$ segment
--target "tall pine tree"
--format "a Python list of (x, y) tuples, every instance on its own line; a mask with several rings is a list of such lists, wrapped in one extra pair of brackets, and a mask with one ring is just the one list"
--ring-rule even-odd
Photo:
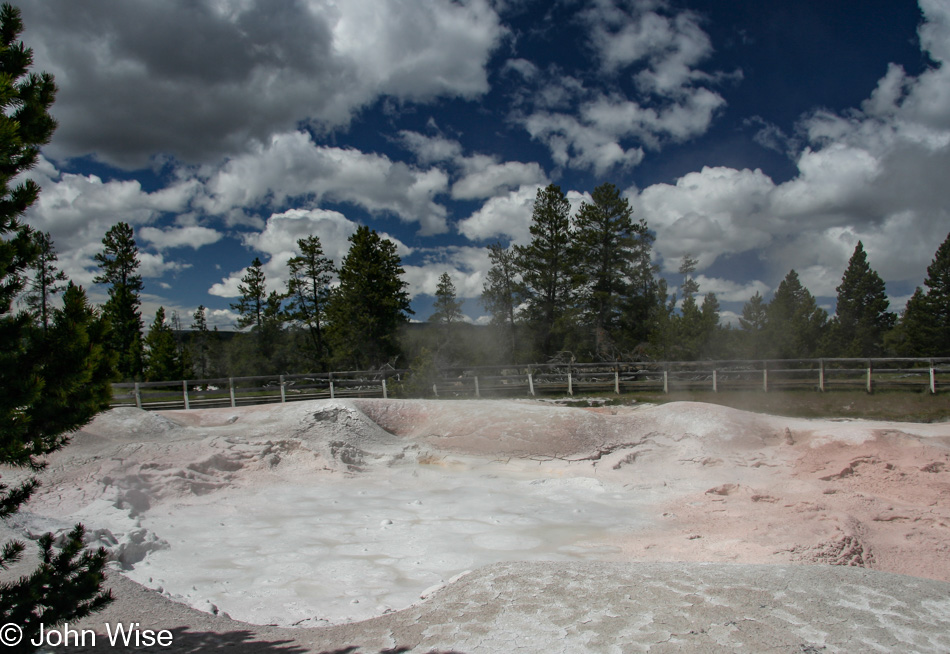
[(593, 190), (591, 203), (582, 203), (575, 220), (573, 241), (571, 245), (574, 279), (577, 289), (580, 313), (589, 330), (589, 342), (597, 358), (617, 358), (625, 305), (644, 282), (638, 278), (645, 273), (651, 278), (649, 261), (653, 239), (644, 221), (634, 222), (628, 202), (613, 184), (604, 183)]
[(238, 302), (230, 304), (231, 309), (235, 310), (239, 315), (237, 323), (239, 328), (262, 328), (264, 321), (264, 312), (267, 299), (266, 278), (261, 260), (256, 256), (243, 276), (238, 286), (239, 298)]
[(198, 379), (209, 379), (213, 367), (212, 358), (212, 337), (208, 327), (207, 316), (207, 308), (203, 305), (199, 305), (193, 315), (188, 350), (195, 374)]
[(134, 379), (140, 377), (143, 369), (142, 319), (140, 309), (140, 293), (143, 288), (142, 277), (137, 271), (140, 265), (137, 246), (133, 236), (133, 229), (128, 223), (120, 222), (108, 230), (103, 240), (103, 251), (94, 256), (101, 273), (93, 279), (95, 283), (109, 285), (109, 298), (103, 308), (104, 314), (112, 326), (113, 347), (118, 354), (118, 371), (124, 379)]
[(296, 241), (301, 253), (288, 261), (290, 277), (288, 283), (288, 295), (290, 299), (288, 310), (289, 317), (303, 325), (308, 332), (310, 359), (318, 368), (325, 369), (327, 360), (329, 354), (324, 333), (331, 281), (335, 271), (332, 261), (325, 256), (319, 236), (311, 235), (304, 239)]
[(538, 190), (534, 204), (530, 231), (532, 238), (528, 246), (515, 246), (517, 266), (526, 290), (526, 318), (535, 335), (537, 349), (541, 356), (548, 357), (559, 351), (563, 346), (569, 329), (568, 318), (571, 305), (572, 273), (570, 247), (573, 236), (570, 221), (570, 205), (559, 186), (553, 184)]
[[(6, 3), (0, 6), (0, 225), (0, 389), (0, 463), (36, 471), (44, 467), (43, 457), (67, 444), (71, 432), (83, 426), (108, 405), (114, 363), (107, 350), (108, 324), (97, 317), (80, 288), (70, 284), (63, 295), (63, 308), (53, 310), (46, 331), (35, 326), (29, 314), (12, 310), (14, 299), (25, 287), (27, 270), (35, 266), (39, 253), (32, 230), (19, 220), (41, 192), (38, 184), (19, 175), (36, 164), (41, 146), (49, 141), (56, 125), (48, 111), (57, 91), (51, 75), (31, 73), (32, 53), (18, 38), (23, 28), (19, 10)], [(111, 601), (111, 595), (101, 592), (106, 555), (105, 550), (83, 551), (84, 529), (79, 525), (65, 536), (55, 552), (51, 533), (40, 538), (41, 560), (35, 571), (16, 580), (0, 580), (0, 624), (17, 624), (22, 630), (21, 652), (35, 649), (29, 646), (42, 624), (47, 627), (86, 616)], [(0, 482), (0, 517), (5, 518), (17, 512), (38, 486), (36, 478), (30, 478), (13, 488)], [(0, 547), (0, 569), (6, 569), (24, 556), (25, 544), (12, 540)]]
[(283, 310), (283, 302), (287, 296), (276, 291), (267, 292), (266, 279), (261, 260), (256, 256), (238, 285), (239, 301), (230, 305), (239, 315), (237, 325), (241, 328), (250, 328), (256, 349), (251, 358), (256, 360), (248, 363), (262, 372), (275, 372), (282, 367), (282, 361), (277, 360), (276, 355), (286, 315)]
[(67, 281), (65, 273), (57, 268), (56, 263), (58, 259), (52, 239), (49, 232), (35, 232), (33, 235), (38, 255), (35, 262), (32, 266), (33, 273), (29, 288), (25, 295), (25, 302), (30, 311), (44, 330), (48, 329), (50, 321), (52, 299), (57, 294), (63, 291), (66, 287), (63, 282)]
[(816, 305), (816, 300), (802, 284), (795, 270), (791, 270), (779, 285), (766, 311), (767, 323), (764, 333), (766, 348), (765, 356), (771, 358), (811, 358), (819, 355), (827, 326), (827, 312)]
[(448, 272), (443, 272), (439, 279), (435, 296), (435, 301), (433, 305), (434, 313), (429, 317), (429, 322), (441, 325), (449, 325), (463, 321), (463, 314), (461, 310), (462, 302), (457, 299), (456, 289)]
[(340, 284), (332, 295), (329, 303), (330, 331), (334, 360), (340, 365), (361, 369), (375, 368), (398, 358), (401, 353), (398, 341), (399, 328), (408, 322), (411, 311), (408, 294), (405, 289), (407, 284), (402, 278), (404, 271), (394, 243), (365, 226), (360, 226), (350, 238), (350, 248), (342, 263), (339, 275)]
[(885, 334), (896, 324), (896, 315), (888, 311), (889, 304), (883, 280), (870, 266), (862, 244), (859, 240), (840, 284), (837, 288), (837, 303), (835, 316), (830, 327), (828, 347), (832, 355), (847, 357), (874, 357), (883, 355)]
[(945, 357), (950, 356), (950, 234), (940, 246), (928, 268), (925, 281), (926, 293), (919, 286), (908, 303), (901, 321), (902, 342), (898, 348), (901, 353), (910, 356), (930, 356)]
[(516, 310), (524, 297), (524, 289), (517, 270), (513, 248), (504, 248), (499, 242), (488, 246), (491, 267), (487, 274), (481, 297), (483, 304), (491, 315), (491, 323), (496, 329), (500, 329), (504, 335), (501, 359), (505, 362), (512, 362), (516, 360), (518, 348), (516, 325)]
[(440, 364), (450, 365), (454, 362), (459, 350), (455, 337), (456, 325), (463, 321), (462, 302), (457, 299), (456, 290), (451, 278), (447, 272), (443, 272), (439, 279), (437, 287), (433, 307), (434, 311), (428, 321), (437, 326), (438, 334), (438, 352)]
[(181, 358), (172, 330), (166, 322), (164, 307), (159, 307), (145, 339), (146, 352), (145, 357), (145, 377), (147, 381), (169, 381), (182, 379)]
[(758, 359), (762, 357), (765, 349), (763, 340), (764, 332), (767, 326), (767, 306), (761, 294), (756, 292), (743, 307), (742, 314), (739, 318), (740, 328), (744, 332), (743, 347), (745, 355), (753, 359)]

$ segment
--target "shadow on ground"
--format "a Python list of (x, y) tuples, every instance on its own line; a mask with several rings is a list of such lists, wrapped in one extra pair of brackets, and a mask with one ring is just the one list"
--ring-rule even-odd
[[(123, 641), (112, 646), (106, 634), (96, 634), (95, 644), (87, 637), (84, 644), (72, 645), (47, 648), (52, 651), (67, 651), (71, 653), (96, 652), (105, 649), (116, 654), (133, 653), (172, 652), (184, 654), (225, 651), (235, 654), (311, 654), (314, 650), (302, 647), (293, 640), (257, 640), (253, 632), (245, 630), (230, 631), (224, 633), (205, 631), (191, 631), (186, 627), (169, 629), (173, 637), (171, 646), (164, 647), (157, 644), (150, 646), (138, 646), (132, 641), (126, 646)], [(350, 646), (338, 649), (323, 650), (316, 654), (372, 654), (356, 646)], [(380, 650), (377, 654), (406, 654), (413, 651), (409, 646)], [(429, 650), (425, 654), (463, 654), (462, 652)]]

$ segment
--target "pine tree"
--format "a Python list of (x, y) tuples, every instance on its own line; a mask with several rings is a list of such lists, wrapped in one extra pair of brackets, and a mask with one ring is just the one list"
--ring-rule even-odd
[(33, 273), (29, 289), (24, 296), (26, 305), (31, 313), (44, 330), (48, 329), (50, 320), (51, 304), (53, 296), (63, 291), (66, 285), (61, 283), (67, 280), (66, 274), (55, 266), (58, 259), (51, 235), (47, 232), (34, 232), (33, 236), (38, 256), (32, 267)]
[[(702, 306), (698, 304), (692, 293), (685, 298), (679, 315), (672, 315), (669, 328), (673, 336), (671, 348), (673, 358), (681, 360), (694, 360), (704, 357), (708, 357), (719, 326), (719, 303), (714, 293), (710, 292), (705, 295)], [(697, 283), (696, 292), (700, 289)]]
[(449, 325), (463, 321), (463, 314), (461, 308), (462, 302), (457, 299), (455, 287), (448, 273), (444, 271), (439, 279), (435, 296), (435, 301), (433, 305), (434, 311), (428, 322), (442, 325)]
[(829, 348), (834, 355), (848, 357), (874, 357), (883, 354), (885, 334), (896, 324), (896, 315), (888, 311), (889, 304), (883, 280), (869, 265), (863, 245), (859, 240), (838, 289), (836, 312), (829, 333)]
[[(32, 230), (19, 219), (36, 200), (40, 189), (36, 183), (18, 176), (35, 165), (41, 145), (48, 143), (56, 124), (48, 112), (57, 91), (51, 75), (29, 73), (33, 54), (17, 39), (23, 28), (19, 10), (8, 4), (0, 6), (0, 219), (0, 389), (0, 463), (36, 471), (44, 467), (43, 457), (68, 444), (68, 434), (84, 425), (109, 404), (114, 362), (107, 353), (108, 323), (98, 318), (80, 288), (69, 284), (63, 296), (63, 308), (53, 310), (46, 331), (36, 327), (27, 312), (13, 313), (13, 301), (26, 285), (26, 271), (35, 265), (39, 253)], [(34, 572), (14, 581), (0, 581), (0, 623), (19, 625), (23, 636), (21, 651), (28, 651), (41, 623), (47, 627), (80, 618), (107, 605), (112, 595), (101, 592), (106, 555), (105, 550), (83, 551), (84, 530), (79, 525), (63, 538), (58, 553), (53, 550), (53, 537), (48, 534), (40, 539), (41, 560)], [(12, 488), (0, 482), (0, 517), (12, 516), (37, 488), (37, 479), (31, 478)], [(6, 569), (22, 557), (26, 545), (12, 540), (0, 548), (0, 569)]]
[(683, 277), (683, 281), (681, 288), (684, 300), (691, 297), (699, 291), (699, 285), (694, 278), (689, 276), (697, 270), (698, 260), (692, 257), (690, 253), (686, 253), (683, 257), (678, 271)]
[(177, 356), (178, 372), (175, 378), (182, 380), (187, 379), (193, 376), (193, 372), (192, 361), (189, 350), (186, 346), (186, 336), (180, 316), (177, 310), (173, 310), (170, 319), (170, 325), (174, 339)]
[(262, 325), (258, 332), (258, 339), (260, 352), (267, 364), (267, 371), (276, 372), (284, 368), (285, 362), (277, 351), (282, 342), (282, 333), (286, 323), (287, 315), (283, 305), (288, 295), (272, 290), (268, 295), (264, 304), (262, 316)]
[(605, 183), (594, 189), (591, 203), (583, 203), (576, 216), (573, 242), (571, 248), (575, 283), (579, 297), (579, 310), (593, 337), (594, 351), (599, 358), (615, 358), (626, 304), (634, 294), (644, 270), (652, 278), (649, 262), (653, 239), (644, 221), (634, 222), (628, 202), (613, 184)]
[(267, 278), (264, 274), (264, 266), (258, 256), (254, 258), (237, 287), (241, 298), (235, 303), (231, 304), (231, 308), (238, 312), (238, 326), (242, 329), (250, 327), (257, 353), (250, 358), (257, 358), (249, 364), (252, 369), (256, 368), (258, 373), (275, 372), (281, 367), (281, 361), (276, 360), (275, 355), (286, 315), (283, 311), (283, 302), (287, 296), (276, 291), (267, 292)]
[(499, 243), (488, 245), (491, 267), (487, 274), (481, 297), (483, 304), (491, 315), (492, 325), (502, 330), (505, 336), (504, 341), (506, 346), (501, 359), (506, 362), (514, 362), (517, 352), (516, 309), (524, 297), (524, 289), (517, 271), (514, 251), (510, 248), (505, 248)]
[(109, 229), (103, 240), (103, 251), (94, 256), (101, 272), (93, 281), (98, 284), (109, 284), (109, 299), (102, 309), (112, 325), (113, 343), (114, 350), (119, 354), (118, 369), (121, 376), (126, 379), (134, 379), (141, 375), (143, 366), (142, 321), (140, 309), (141, 301), (139, 295), (143, 288), (141, 275), (136, 272), (140, 264), (132, 227), (126, 223), (121, 222)]
[(740, 327), (746, 336), (744, 340), (744, 348), (748, 356), (754, 359), (762, 358), (764, 348), (763, 337), (767, 324), (767, 306), (762, 297), (757, 291), (743, 307), (742, 315), (739, 319)]
[(530, 229), (532, 240), (527, 246), (515, 246), (517, 266), (527, 292), (525, 313), (528, 323), (536, 334), (536, 345), (543, 356), (551, 356), (561, 349), (568, 330), (567, 319), (571, 305), (570, 298), (572, 287), (570, 248), (573, 234), (570, 223), (570, 205), (558, 185), (553, 184), (537, 191)]
[(438, 332), (438, 346), (439, 364), (450, 365), (454, 363), (459, 350), (455, 336), (456, 324), (463, 322), (462, 302), (457, 299), (455, 287), (448, 273), (444, 272), (439, 278), (433, 306), (434, 312), (429, 319), (429, 323), (436, 325)]
[(211, 357), (211, 337), (208, 327), (205, 305), (199, 305), (193, 315), (188, 351), (193, 365), (195, 375), (199, 379), (208, 379), (212, 368)]
[(172, 330), (166, 322), (164, 307), (159, 307), (145, 339), (146, 352), (145, 357), (145, 380), (150, 381), (170, 381), (182, 379), (181, 360)]
[(791, 270), (780, 284), (766, 310), (767, 324), (764, 333), (764, 340), (768, 346), (765, 356), (772, 358), (810, 358), (819, 355), (827, 324), (827, 312), (817, 306), (816, 300), (801, 283), (795, 270)]
[[(705, 341), (703, 337), (703, 310), (693, 297), (699, 291), (700, 285), (689, 275), (696, 270), (697, 261), (688, 253), (683, 256), (678, 272), (684, 277), (680, 288), (683, 293), (683, 299), (678, 314), (676, 308), (678, 301), (676, 294), (668, 295), (666, 281), (661, 279), (656, 283), (652, 301), (647, 304), (649, 319), (649, 330), (648, 334), (649, 348), (655, 356), (665, 360), (678, 359), (691, 360), (698, 357)], [(715, 304), (718, 318), (718, 299)]]
[[(660, 267), (652, 263), (650, 254), (647, 250), (640, 258), (635, 268), (635, 273), (630, 286), (630, 295), (625, 299), (622, 321), (622, 348), (621, 358), (628, 360), (642, 358), (646, 353), (652, 334), (661, 322), (670, 316), (666, 310), (667, 286), (665, 279), (655, 277)], [(653, 233), (646, 233), (641, 240), (641, 244), (648, 239), (652, 249)]]
[(903, 340), (898, 351), (907, 356), (928, 356), (945, 357), (950, 356), (950, 234), (937, 250), (934, 258), (928, 267), (925, 283), (926, 293), (919, 286), (908, 303), (900, 324)]
[(647, 346), (646, 350), (652, 358), (669, 361), (673, 358), (674, 340), (673, 325), (675, 317), (676, 295), (669, 296), (667, 281), (662, 278), (658, 280), (655, 300), (650, 306), (647, 337)]
[(230, 304), (231, 309), (237, 311), (239, 315), (237, 323), (238, 327), (243, 329), (248, 327), (260, 329), (264, 323), (264, 311), (267, 299), (266, 280), (261, 260), (256, 256), (242, 277), (238, 289), (240, 296), (238, 302)]
[(267, 292), (266, 279), (262, 262), (256, 256), (251, 265), (247, 270), (238, 287), (240, 295), (239, 302), (229, 305), (240, 314), (237, 323), (240, 328), (250, 328), (256, 347), (256, 360), (250, 364), (252, 368), (256, 368), (259, 373), (275, 372), (283, 365), (276, 357), (279, 342), (286, 315), (283, 309), (283, 302), (287, 296), (276, 291)]
[(311, 360), (319, 367), (325, 369), (328, 352), (324, 334), (324, 325), (326, 321), (327, 304), (330, 294), (330, 285), (335, 269), (331, 260), (325, 256), (319, 237), (311, 235), (304, 239), (296, 241), (301, 253), (288, 261), (290, 276), (288, 284), (288, 295), (290, 299), (288, 313), (291, 319), (297, 321), (306, 327), (309, 338)]
[(402, 278), (404, 271), (394, 243), (365, 226), (360, 226), (349, 239), (351, 245), (339, 272), (340, 284), (331, 297), (328, 309), (330, 321), (330, 336), (333, 347), (334, 359), (338, 364), (363, 369), (379, 366), (396, 358), (401, 354), (398, 342), (398, 333), (401, 326), (407, 323), (411, 312), (408, 294), (405, 290), (407, 284)]
[(714, 292), (708, 292), (704, 297), (702, 309), (702, 318), (705, 336), (700, 355), (705, 358), (719, 358), (719, 351), (724, 347), (723, 340), (725, 330), (720, 324), (720, 305), (717, 297)]

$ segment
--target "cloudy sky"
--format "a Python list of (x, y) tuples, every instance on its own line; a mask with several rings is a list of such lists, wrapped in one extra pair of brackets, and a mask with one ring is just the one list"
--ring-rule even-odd
[(255, 255), (263, 260), (270, 288), (282, 288), (297, 239), (314, 233), (338, 264), (357, 225), (367, 224), (395, 241), (404, 262), (417, 319), (428, 319), (438, 276), (449, 271), (473, 321), (484, 315), (479, 297), (487, 267), (487, 243), (527, 242), (533, 197), (541, 184), (558, 183), (576, 206), (603, 181), (617, 185), (656, 235), (655, 258), (673, 288), (681, 281), (676, 271), (685, 252), (698, 258), (700, 290), (717, 292), (727, 321), (756, 290), (768, 297), (792, 267), (822, 304), (831, 308), (844, 268), (859, 238), (886, 284), (894, 309), (902, 309), (950, 227), (950, 5), (944, 0), (730, 0), (148, 0), (30, 0), (20, 4), (37, 68), (53, 73), (60, 89), (53, 110), (60, 126), (32, 175), (44, 188), (27, 221), (53, 235), (64, 270), (101, 300), (93, 260), (106, 230), (121, 220), (133, 225), (141, 253), (146, 321), (160, 304), (189, 317), (203, 303), (221, 328), (230, 326), (238, 281)]

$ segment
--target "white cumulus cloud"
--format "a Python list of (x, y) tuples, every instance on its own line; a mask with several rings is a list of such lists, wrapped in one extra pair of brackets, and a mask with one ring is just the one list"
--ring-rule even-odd
[(190, 247), (196, 250), (203, 246), (215, 243), (225, 236), (220, 232), (210, 228), (194, 225), (180, 227), (173, 227), (164, 229), (152, 227), (144, 227), (138, 231), (140, 236), (158, 250), (182, 247)]
[(364, 153), (354, 149), (318, 146), (307, 133), (298, 131), (276, 135), (266, 144), (256, 146), (251, 152), (232, 158), (208, 175), (204, 195), (195, 204), (210, 214), (221, 214), (261, 206), (279, 208), (296, 198), (317, 202), (324, 200), (354, 204), (372, 213), (395, 215), (405, 222), (419, 222), (421, 235), (446, 232), (446, 209), (434, 199), (448, 190), (448, 176), (438, 168), (419, 169), (381, 155)]

